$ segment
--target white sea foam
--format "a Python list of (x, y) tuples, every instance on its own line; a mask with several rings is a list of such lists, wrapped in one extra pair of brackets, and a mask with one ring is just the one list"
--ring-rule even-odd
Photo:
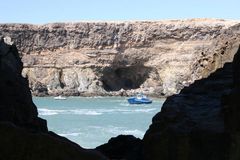
[(94, 110), (86, 109), (82, 109), (66, 110), (52, 110), (44, 108), (40, 108), (38, 109), (39, 115), (48, 116), (60, 114), (70, 114), (85, 115), (100, 115), (103, 113)]
[(49, 116), (52, 115), (56, 115), (64, 111), (60, 110), (52, 110), (44, 108), (40, 108), (38, 109), (39, 115)]
[(130, 106), (130, 104), (128, 103), (120, 103), (121, 106)]
[(138, 109), (134, 108), (130, 109), (122, 109), (118, 108), (120, 109), (115, 109), (116, 112), (120, 112), (124, 114), (128, 114), (143, 113), (151, 113), (157, 109), (155, 108), (144, 108)]
[(108, 109), (79, 109), (63, 110), (49, 109), (43, 108), (39, 108), (38, 111), (39, 111), (39, 115), (48, 116), (60, 114), (68, 114), (85, 115), (91, 115), (96, 116), (94, 115), (110, 114), (119, 113), (126, 114), (143, 113), (151, 113), (157, 109), (155, 108), (151, 108), (131, 109), (122, 108)]
[(122, 134), (131, 135), (133, 135), (137, 137), (142, 138), (144, 136), (144, 132), (136, 129), (134, 130), (124, 130)]
[(151, 108), (145, 109), (146, 108), (142, 109), (137, 109), (134, 111), (139, 112), (145, 112), (146, 113), (147, 112), (148, 113), (156, 110), (156, 108)]
[(82, 133), (75, 132), (73, 133), (61, 133), (58, 135), (66, 137), (71, 136), (78, 136)]
[(83, 109), (81, 110), (69, 110), (70, 115), (71, 114), (84, 115), (99, 115), (103, 114), (103, 113), (92, 110)]
[(113, 136), (116, 136), (121, 134), (126, 135), (133, 135), (139, 138), (142, 138), (143, 137), (145, 132), (137, 129), (127, 129), (124, 127), (109, 126), (105, 127), (95, 126), (91, 126), (89, 127), (97, 130), (98, 130), (98, 131), (103, 133), (104, 134), (109, 134)]
[(127, 129), (123, 127), (110, 127), (112, 128), (107, 128), (107, 132), (109, 132), (116, 135), (122, 134), (125, 135), (133, 135), (137, 137), (142, 138), (144, 134), (144, 131), (141, 131), (137, 129), (131, 130), (132, 129)]

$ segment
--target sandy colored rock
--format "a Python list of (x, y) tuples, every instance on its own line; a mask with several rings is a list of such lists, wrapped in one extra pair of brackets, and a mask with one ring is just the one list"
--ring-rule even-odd
[(57, 23), (41, 25), (17, 24), (0, 24), (1, 36), (11, 37), (22, 55), (24, 66), (23, 75), (29, 79), (33, 94), (40, 96), (39, 87), (35, 87), (37, 83), (49, 90), (40, 93), (44, 95), (70, 94), (77, 95), (122, 95), (122, 88), (127, 96), (137, 92), (142, 92), (149, 95), (158, 96), (167, 96), (178, 92), (185, 86), (187, 86), (196, 80), (207, 76), (225, 63), (232, 60), (233, 55), (236, 51), (235, 42), (231, 36), (231, 27), (240, 22), (214, 19), (192, 19), (188, 20), (151, 21), (107, 22), (91, 22), (69, 23)]

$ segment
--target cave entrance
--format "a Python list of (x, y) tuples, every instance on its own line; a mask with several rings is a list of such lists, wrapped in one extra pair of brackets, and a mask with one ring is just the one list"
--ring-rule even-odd
[(151, 73), (151, 69), (150, 67), (140, 66), (129, 66), (131, 67), (113, 68), (105, 68), (103, 72), (103, 74), (101, 80), (103, 82), (103, 86), (106, 91), (118, 91), (123, 88), (124, 90), (135, 89), (139, 88), (145, 81), (149, 76), (150, 71)]

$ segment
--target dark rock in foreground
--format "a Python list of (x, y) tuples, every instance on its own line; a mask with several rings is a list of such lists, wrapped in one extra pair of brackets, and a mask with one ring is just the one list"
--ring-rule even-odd
[(140, 139), (135, 137), (131, 135), (119, 135), (119, 136), (112, 138), (108, 141), (108, 143), (102, 145), (96, 148), (98, 150), (111, 159), (121, 159), (134, 160), (138, 160), (142, 158), (140, 152), (141, 154), (141, 143), (142, 143)]
[[(22, 63), (18, 55), (17, 49), (12, 43), (10, 39), (6, 37), (0, 40), (0, 75), (1, 73), (0, 80), (0, 99), (1, 97), (0, 104), (0, 121), (10, 121), (16, 125), (27, 128), (43, 131), (47, 131), (46, 121), (36, 116), (38, 115), (36, 106), (32, 103), (31, 93), (28, 87), (28, 81), (21, 76), (22, 68), (23, 70)], [(7, 42), (8, 43), (4, 43), (4, 41)]]
[(12, 43), (10, 38), (5, 37), (0, 39), (0, 134), (1, 132), (0, 141), (0, 159), (9, 160), (52, 160), (56, 159), (61, 160), (100, 160), (106, 159), (102, 155), (95, 151), (87, 150), (82, 148), (76, 144), (47, 130), (47, 125), (46, 121), (38, 117), (37, 107), (33, 104), (27, 80), (21, 76), (22, 67), (23, 67), (16, 48)]
[(240, 121), (239, 109), (240, 105), (239, 101), (240, 97), (239, 78), (239, 63), (240, 47), (235, 56), (233, 64), (229, 63), (225, 64), (223, 68), (219, 69), (207, 78), (197, 81), (188, 87), (183, 89), (180, 94), (169, 97), (164, 104), (160, 113), (154, 116), (152, 124), (144, 137), (143, 142), (144, 158), (148, 160), (178, 160), (182, 159), (199, 160), (217, 160), (240, 159), (239, 139), (239, 135), (238, 125)]

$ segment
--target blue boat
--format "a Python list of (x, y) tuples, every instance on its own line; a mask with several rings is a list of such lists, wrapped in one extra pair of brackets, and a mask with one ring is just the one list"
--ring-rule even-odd
[(152, 103), (152, 100), (148, 99), (145, 95), (139, 94), (137, 96), (128, 98), (128, 102), (131, 104), (148, 104)]

